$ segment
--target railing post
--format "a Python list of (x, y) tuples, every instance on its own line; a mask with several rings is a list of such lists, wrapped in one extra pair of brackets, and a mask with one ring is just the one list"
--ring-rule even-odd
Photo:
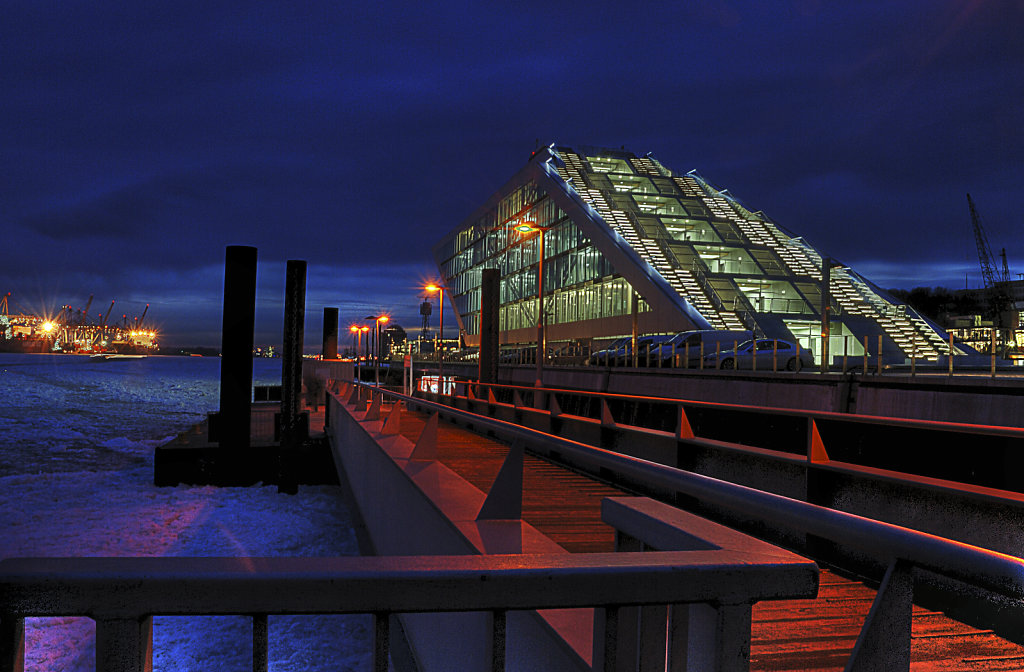
[(96, 672), (149, 672), (152, 668), (152, 617), (144, 616), (136, 618), (127, 617), (115, 618), (96, 618), (96, 633), (95, 638)]
[(389, 666), (390, 615), (387, 612), (373, 613), (374, 629), (374, 644), (373, 667), (374, 672), (388, 672)]
[(991, 351), (990, 362), (990, 374), (993, 379), (996, 375), (996, 331), (994, 326), (991, 332), (990, 353)]
[(640, 608), (638, 628), (639, 637), (638, 648), (638, 668), (641, 672), (654, 671), (663, 672), (666, 668), (666, 624), (668, 616), (668, 608), (664, 605), (658, 606), (645, 606)]
[(0, 619), (0, 672), (24, 672), (24, 618), (4, 614)]
[(592, 668), (594, 672), (618, 672), (617, 662), (619, 657), (618, 647), (619, 643), (619, 608), (614, 606), (594, 609), (593, 663)]
[(252, 668), (253, 672), (268, 672), (268, 618), (267, 614), (254, 614), (252, 617), (253, 624), (252, 639)]
[(953, 376), (953, 334), (950, 332), (949, 336), (948, 365), (948, 376)]
[(492, 672), (505, 672), (506, 648), (506, 634), (507, 612), (504, 610), (496, 610), (491, 612), (492, 630), (490, 649), (491, 668)]
[(712, 672), (748, 672), (750, 655), (751, 605), (747, 604), (732, 605), (686, 604), (670, 606), (668, 631), (669, 639), (667, 670), (674, 672), (697, 670)]
[(894, 559), (887, 570), (854, 648), (845, 668), (845, 672), (872, 672), (876, 670), (910, 670), (913, 585), (912, 566), (907, 562)]

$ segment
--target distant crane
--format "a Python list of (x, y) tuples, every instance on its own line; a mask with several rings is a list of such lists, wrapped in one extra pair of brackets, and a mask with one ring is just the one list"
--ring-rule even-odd
[(997, 271), (994, 264), (994, 258), (979, 215), (973, 200), (968, 192), (967, 199), (970, 211), (975, 239), (985, 287), (991, 289), (1001, 282), (1009, 282), (1009, 272), (1006, 260), (1005, 249), (1001, 251), (1002, 263), (1002, 268)]
[(138, 329), (141, 329), (150, 305), (151, 304), (147, 303), (143, 312), (141, 316), (139, 317), (136, 325)]
[(84, 309), (80, 312), (81, 318), (80, 323), (84, 325), (87, 321), (88, 312), (91, 306), (94, 296), (92, 293), (89, 298)]
[(115, 300), (112, 300), (110, 305), (106, 313), (102, 319), (100, 325), (102, 327), (106, 327), (109, 317), (115, 302)]
[(994, 317), (996, 327), (1002, 332), (1004, 325), (1004, 312), (1011, 306), (1011, 299), (1009, 293), (1010, 274), (1008, 266), (1005, 248), (1000, 251), (1001, 265), (997, 268), (981, 219), (973, 200), (968, 192), (967, 197), (972, 223), (985, 289), (988, 295), (989, 309)]

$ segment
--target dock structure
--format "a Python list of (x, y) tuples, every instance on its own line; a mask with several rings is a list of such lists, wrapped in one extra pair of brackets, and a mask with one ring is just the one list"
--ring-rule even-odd
[[(411, 396), (352, 381), (351, 363), (306, 361), (303, 377), (322, 381), (327, 405), (318, 384), (306, 384), (310, 437), (321, 440), (333, 459), (318, 468), (336, 474), (359, 513), (364, 558), (169, 558), (11, 559), (0, 561), (0, 670), (22, 671), (25, 617), (87, 615), (97, 620), (97, 669), (140, 672), (151, 662), (153, 614), (244, 614), (252, 617), (254, 672), (266, 670), (269, 614), (371, 613), (375, 670), (451, 670), (850, 670), (1024, 670), (1024, 647), (1017, 643), (1024, 588), (1023, 551), (1024, 494), (835, 460), (841, 436), (883, 429), (913, 443), (916, 437), (969, 439), (973, 450), (1009, 451), (1024, 431), (943, 424), (665, 399), (626, 400), (619, 395), (462, 382), (452, 394)], [(250, 408), (248, 465), (263, 447), (277, 457), (274, 395), (264, 389)], [(181, 435), (158, 461), (177, 451), (209, 451), (223, 470), (239, 471), (238, 453), (216, 445), (201, 426)], [(755, 420), (771, 428), (771, 447), (732, 442), (743, 434), (708, 436)]]
[[(843, 670), (850, 659), (877, 596), (877, 583), (857, 579), (841, 571), (823, 568), (816, 598), (759, 602), (753, 606), (749, 642), (749, 670)], [(522, 519), (569, 552), (605, 551), (615, 546), (616, 530), (601, 518), (601, 501), (607, 497), (623, 497), (624, 490), (530, 454), (522, 459)], [(910, 624), (909, 663), (914, 670), (1018, 670), (1024, 667), (1024, 648), (986, 629), (966, 625), (936, 610), (913, 605)], [(479, 432), (442, 421), (436, 431), (436, 460), (484, 492), (489, 492), (513, 447)], [(361, 427), (376, 423), (381, 431), (395, 415), (400, 416), (399, 433), (414, 445), (433, 421), (426, 411), (411, 410), (399, 402), (374, 411), (375, 402), (350, 394), (351, 403), (340, 404)], [(884, 669), (859, 667), (846, 669)]]

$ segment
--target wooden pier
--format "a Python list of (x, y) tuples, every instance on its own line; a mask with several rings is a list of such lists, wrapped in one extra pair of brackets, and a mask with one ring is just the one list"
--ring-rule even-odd
[[(751, 637), (751, 671), (843, 671), (875, 597), (874, 587), (823, 568), (819, 593), (816, 599), (757, 603), (754, 607)], [(570, 552), (598, 552), (614, 550), (614, 530), (600, 520), (600, 499), (625, 494), (622, 490), (527, 454), (523, 466), (523, 519)], [(987, 631), (964, 625), (940, 613), (915, 606), (912, 625), (912, 670), (931, 671), (1024, 670), (1024, 648)], [(438, 429), (437, 451), (439, 461), (484, 492), (488, 491), (510, 449), (506, 444), (443, 422)], [(424, 413), (402, 410), (400, 434), (415, 443), (428, 418)]]
[[(154, 483), (159, 486), (174, 486), (180, 483), (192, 485), (245, 486), (257, 483), (275, 484), (280, 482), (280, 468), (282, 460), (282, 447), (275, 428), (275, 417), (279, 412), (281, 404), (274, 402), (258, 402), (251, 405), (249, 447), (235, 449), (221, 448), (211, 434), (208, 420), (195, 425), (155, 451)], [(337, 484), (329, 450), (324, 441), (324, 407), (308, 408), (309, 438), (288, 457), (300, 484)]]

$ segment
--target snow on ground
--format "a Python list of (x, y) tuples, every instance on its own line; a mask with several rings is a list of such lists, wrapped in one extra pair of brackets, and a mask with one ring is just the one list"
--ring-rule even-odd
[[(0, 479), (0, 558), (43, 556), (331, 556), (357, 553), (349, 512), (342, 506), (336, 486), (302, 486), (297, 496), (278, 494), (275, 485), (244, 488), (187, 487), (159, 488), (152, 485), (152, 461), (142, 466), (120, 470), (9, 475)], [(369, 618), (357, 616), (273, 617), (269, 619), (271, 669), (280, 672), (295, 670), (363, 670), (369, 667)], [(251, 669), (251, 620), (241, 617), (155, 617), (154, 622), (154, 670), (168, 672), (238, 670)], [(93, 623), (90, 619), (26, 619), (26, 670), (71, 672), (94, 670)]]

